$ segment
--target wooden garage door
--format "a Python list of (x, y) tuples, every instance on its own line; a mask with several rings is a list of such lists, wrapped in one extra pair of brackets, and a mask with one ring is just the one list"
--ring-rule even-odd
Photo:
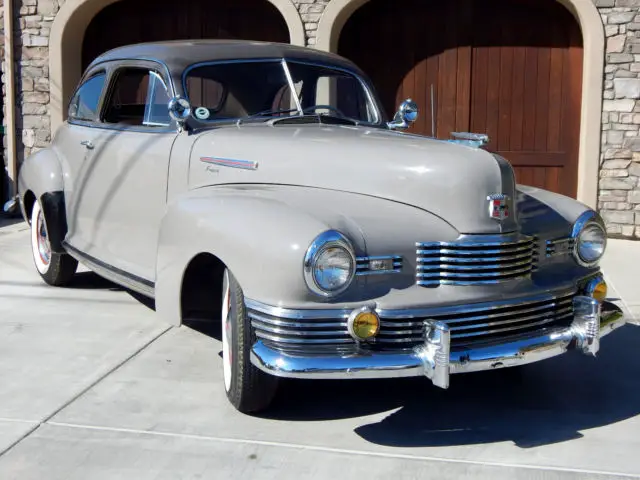
[(369, 74), (379, 90), (387, 113), (391, 116), (401, 100), (411, 96), (420, 106), (420, 116), (410, 132), (447, 138), (455, 131), (486, 132), (490, 138), (488, 149), (506, 157), (515, 168), (518, 181), (576, 197), (577, 164), (582, 72), (582, 43), (579, 28), (571, 14), (557, 2), (550, 0), (450, 0), (446, 2), (371, 0), (352, 15), (342, 31), (338, 52), (355, 61)]
[(82, 64), (84, 69), (98, 55), (112, 48), (133, 43), (180, 39), (209, 39), (213, 38), (258, 40), (290, 43), (288, 28), (284, 19), (275, 6), (266, 0), (181, 0), (177, 1), (161, 0), (123, 0), (110, 5), (97, 14), (88, 26), (83, 43)]

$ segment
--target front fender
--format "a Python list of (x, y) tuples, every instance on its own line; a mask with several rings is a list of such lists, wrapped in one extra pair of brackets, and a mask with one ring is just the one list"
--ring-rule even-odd
[[(159, 314), (172, 324), (180, 323), (180, 291), (185, 270), (195, 256), (204, 252), (214, 254), (233, 271), (248, 298), (274, 305), (298, 306), (302, 308), (318, 308), (322, 304), (350, 308), (365, 301), (373, 301), (393, 289), (404, 290), (415, 284), (415, 241), (453, 240), (460, 234), (440, 218), (414, 207), (373, 197), (344, 192), (293, 186), (252, 184), (208, 187), (189, 192), (170, 204), (160, 230), (156, 282), (156, 306)], [(315, 237), (327, 229), (337, 229), (352, 241), (356, 256), (401, 255), (406, 264), (401, 274), (357, 276), (347, 290), (334, 299), (321, 298), (309, 292), (303, 277), (303, 260), (307, 249)]]
[[(232, 272), (242, 286), (245, 295), (249, 298), (283, 298), (283, 285), (287, 290), (286, 295), (295, 298), (305, 298), (309, 293), (303, 278), (303, 257), (308, 246), (316, 236), (330, 227), (327, 223), (305, 212), (294, 208), (275, 199), (255, 196), (249, 192), (220, 188), (205, 188), (189, 192), (169, 205), (161, 225), (159, 233), (155, 295), (157, 312), (168, 322), (175, 325), (180, 323), (180, 296), (183, 277), (189, 262), (197, 255), (204, 252), (211, 253), (220, 259)], [(358, 251), (363, 248), (361, 235), (358, 228), (346, 222), (340, 227), (354, 242), (354, 246)]]

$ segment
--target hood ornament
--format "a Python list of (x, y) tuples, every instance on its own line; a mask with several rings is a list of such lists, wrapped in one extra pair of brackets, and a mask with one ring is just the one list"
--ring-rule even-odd
[(456, 143), (464, 145), (475, 148), (481, 148), (485, 146), (489, 143), (489, 139), (488, 135), (484, 134), (467, 132), (451, 132), (451, 136), (453, 137), (453, 140), (448, 140), (449, 142)]
[(490, 218), (498, 220), (500, 222), (502, 222), (510, 216), (511, 212), (511, 200), (509, 196), (504, 194), (492, 194), (487, 196), (488, 204), (488, 211)]

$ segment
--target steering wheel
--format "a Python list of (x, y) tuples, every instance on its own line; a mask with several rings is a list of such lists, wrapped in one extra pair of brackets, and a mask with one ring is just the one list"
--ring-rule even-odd
[(329, 110), (333, 111), (337, 113), (342, 117), (347, 118), (339, 109), (330, 105), (316, 105), (302, 109), (303, 113), (304, 113), (308, 110), (326, 109)]

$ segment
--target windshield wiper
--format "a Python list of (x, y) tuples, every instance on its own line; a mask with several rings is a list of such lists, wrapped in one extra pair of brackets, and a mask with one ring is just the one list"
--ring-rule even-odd
[(275, 110), (267, 110), (263, 111), (250, 115), (237, 119), (237, 126), (243, 121), (262, 116), (273, 115), (277, 114), (297, 112), (300, 111), (296, 108), (291, 109)]

